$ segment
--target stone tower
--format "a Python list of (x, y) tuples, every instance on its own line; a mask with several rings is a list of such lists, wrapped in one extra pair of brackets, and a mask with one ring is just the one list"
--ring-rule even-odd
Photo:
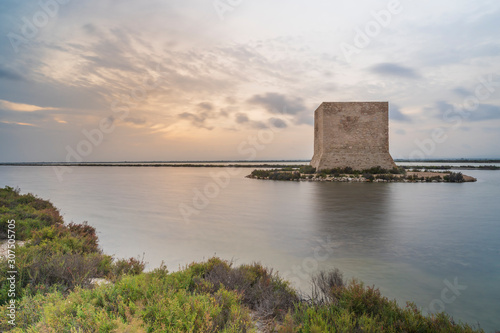
[(315, 110), (314, 155), (310, 164), (318, 170), (325, 169), (350, 167), (356, 170), (361, 170), (379, 166), (386, 169), (391, 169), (396, 166), (389, 152), (388, 127), (388, 102), (324, 102)]

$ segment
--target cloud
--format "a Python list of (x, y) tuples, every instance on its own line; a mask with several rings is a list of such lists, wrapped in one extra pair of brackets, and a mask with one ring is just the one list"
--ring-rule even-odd
[(274, 118), (274, 117), (269, 119), (269, 123), (271, 123), (273, 127), (280, 128), (286, 128), (287, 126), (286, 122), (283, 120), (279, 118)]
[(401, 135), (406, 135), (406, 131), (403, 129), (397, 129), (396, 128), (395, 133)]
[[(196, 108), (197, 110), (193, 112), (185, 112), (178, 114), (179, 119), (183, 119), (190, 120), (192, 125), (196, 127), (211, 130), (215, 127), (207, 124), (208, 120), (216, 120), (222, 117), (227, 117), (229, 113), (227, 113), (234, 109), (231, 107), (217, 111), (211, 103), (207, 102), (197, 103)], [(248, 122), (248, 117), (243, 113), (238, 113), (236, 117), (237, 123), (241, 123)]]
[(481, 130), (483, 132), (487, 132), (491, 133), (500, 134), (500, 128), (498, 127), (482, 127)]
[(52, 116), (48, 113), (43, 111), (27, 112), (19, 112), (10, 110), (6, 110), (0, 109), (0, 121), (7, 123), (18, 123), (37, 124), (43, 122), (47, 120), (52, 119)]
[(435, 103), (435, 109), (439, 111), (434, 116), (441, 119), (445, 113), (449, 114), (451, 110), (452, 111), (451, 115), (455, 114), (459, 115), (460, 114), (464, 121), (475, 122), (492, 120), (496, 120), (500, 119), (500, 106), (488, 104), (479, 104), (475, 110), (471, 111), (464, 109), (458, 109), (453, 105), (447, 102), (443, 101), (439, 101)]
[[(450, 110), (454, 110), (455, 108), (455, 106), (445, 101), (436, 101), (435, 104), (434, 109), (436, 109), (440, 112), (439, 113), (435, 115), (440, 118), (441, 118), (442, 114)], [(427, 111), (432, 111), (432, 109), (434, 108), (430, 107), (425, 110)]]
[(196, 126), (197, 127), (202, 128), (213, 129), (208, 127), (205, 124), (206, 119), (207, 119), (206, 115), (201, 114), (199, 115), (192, 113), (186, 112), (181, 113), (177, 116), (182, 119), (192, 120), (191, 121), (192, 125)]
[(14, 80), (17, 81), (23, 80), (23, 77), (15, 72), (4, 68), (0, 67), (0, 79)]
[(112, 115), (109, 116), (104, 119), (106, 119), (106, 123), (108, 127), (109, 127), (114, 124), (114, 123), (116, 119), (116, 117)]
[(124, 118), (124, 121), (130, 123), (136, 124), (137, 125), (141, 125), (146, 123), (146, 119), (144, 118), (126, 117), (128, 118)]
[(197, 104), (197, 112), (183, 112), (178, 115), (179, 118), (184, 119), (190, 120), (192, 125), (196, 127), (211, 130), (215, 127), (207, 125), (207, 120), (214, 119), (227, 116), (227, 115), (224, 111), (216, 112), (211, 104), (206, 102)]
[(425, 38), (425, 48), (419, 43), (411, 44), (409, 42), (406, 50), (422, 63), (433, 66), (438, 66), (454, 64), (462, 64), (467, 60), (470, 64), (472, 59), (495, 57), (499, 54), (499, 48), (498, 37), (496, 31), (493, 27), (500, 17), (500, 12), (498, 5), (494, 7), (482, 6), (477, 4), (464, 11), (455, 11), (449, 15), (443, 15), (442, 18), (434, 21), (427, 19), (427, 23), (419, 26), (409, 27), (404, 35), (412, 35), (416, 39)]
[(249, 122), (249, 119), (247, 115), (243, 113), (239, 113), (235, 115), (236, 119), (236, 123), (240, 124)]
[(203, 103), (199, 103), (198, 106), (199, 107), (202, 109), (209, 111), (213, 110), (213, 108), (214, 108), (212, 104), (207, 102), (201, 102)]
[(268, 125), (261, 121), (252, 121), (251, 124), (252, 128), (259, 129), (267, 129), (268, 127)]
[(391, 104), (389, 108), (389, 119), (392, 120), (400, 122), (406, 122), (411, 123), (412, 121), (412, 119), (406, 115), (401, 112), (398, 106)]
[(97, 31), (97, 27), (93, 24), (89, 23), (85, 24), (82, 27), (84, 31), (90, 35), (94, 35)]
[[(311, 111), (306, 107), (302, 98), (290, 97), (279, 93), (269, 92), (264, 94), (257, 94), (248, 99), (249, 104), (262, 106), (269, 114), (280, 114), (284, 116), (293, 116), (292, 122), (297, 125), (306, 124), (311, 126), (314, 122)], [(278, 125), (282, 128), (288, 127), (286, 123), (283, 119), (274, 118), (270, 118), (271, 121), (276, 120)]]
[(307, 110), (302, 99), (300, 98), (291, 98), (279, 93), (270, 92), (263, 95), (258, 94), (251, 97), (248, 101), (251, 104), (263, 106), (269, 113), (274, 114), (286, 114), (295, 115), (299, 113)]
[(381, 63), (370, 67), (369, 70), (373, 73), (385, 76), (393, 76), (405, 78), (410, 78), (412, 79), (420, 77), (412, 68), (406, 67), (393, 63)]
[(299, 125), (303, 124), (308, 125), (314, 125), (314, 121), (313, 112), (308, 110), (307, 110), (303, 112), (302, 112), (295, 117), (295, 124)]
[(33, 105), (18, 103), (11, 102), (4, 100), (0, 100), (0, 107), (10, 110), (15, 111), (27, 112), (31, 112), (41, 110), (56, 110), (57, 108), (44, 107), (36, 106), (38, 105)]
[(500, 119), (500, 106), (494, 105), (484, 104), (480, 104), (476, 110), (470, 112), (470, 117), (469, 115), (468, 120), (473, 121), (471, 122), (478, 121), (495, 120)]
[(472, 95), (473, 95), (470, 91), (463, 87), (457, 87), (452, 90), (455, 94), (456, 94), (462, 97), (466, 97)]

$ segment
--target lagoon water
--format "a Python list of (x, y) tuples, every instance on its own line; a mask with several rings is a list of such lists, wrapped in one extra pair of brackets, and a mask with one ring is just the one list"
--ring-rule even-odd
[[(54, 203), (60, 210), (67, 222), (87, 222), (97, 228), (102, 250), (117, 257), (144, 257), (149, 269), (158, 267), (163, 260), (170, 270), (175, 270), (193, 261), (199, 261), (216, 255), (239, 264), (257, 261), (274, 268), (307, 293), (309, 276), (321, 269), (339, 268), (347, 278), (354, 277), (379, 288), (383, 294), (403, 305), (409, 299), (428, 311), (444, 310), (458, 320), (481, 326), (488, 333), (500, 327), (500, 171), (468, 170), (463, 172), (477, 178), (479, 182), (458, 184), (434, 183), (375, 183), (371, 184), (307, 182), (286, 182), (255, 180), (244, 178), (252, 169), (168, 167), (75, 167), (59, 181), (51, 167), (13, 166), (0, 166), (0, 186), (21, 187), (21, 193), (31, 192)], [(227, 180), (229, 170), (235, 171)]]

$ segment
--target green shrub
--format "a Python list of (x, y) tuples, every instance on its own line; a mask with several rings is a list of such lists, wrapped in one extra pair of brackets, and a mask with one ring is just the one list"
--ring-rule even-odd
[(20, 195), (19, 190), (11, 187), (7, 187), (4, 189), (0, 189), (0, 239), (7, 237), (7, 220), (16, 220), (16, 240), (20, 241), (30, 239), (32, 231), (48, 226), (62, 224), (63, 220), (58, 210), (48, 201), (43, 200), (31, 194)]
[(302, 174), (312, 174), (316, 173), (316, 168), (313, 167), (309, 165), (304, 165), (299, 168), (299, 172)]
[(389, 170), (383, 168), (379, 166), (378, 166), (362, 170), (362, 173), (377, 174), (385, 174), (390, 173)]
[(395, 174), (380, 174), (375, 176), (375, 179), (379, 179), (389, 181), (391, 181), (399, 179), (399, 177), (394, 175)]
[(339, 272), (335, 271), (328, 273), (322, 273), (312, 280), (317, 291), (316, 297), (312, 297), (309, 301), (297, 303), (292, 315), (286, 317), (283, 323), (276, 326), (277, 332), (411, 332), (483, 332), (480, 328), (476, 330), (465, 324), (456, 324), (450, 317), (443, 313), (432, 316), (424, 316), (413, 303), (408, 303), (406, 308), (399, 307), (395, 300), (391, 301), (381, 295), (378, 289), (371, 287), (366, 287), (361, 283), (354, 280), (345, 285)]
[(402, 174), (402, 175), (406, 174), (406, 171), (405, 167), (401, 166), (397, 167), (393, 167), (390, 171), (391, 174)]
[(459, 183), (464, 182), (464, 178), (462, 173), (461, 172), (455, 173), (456, 172), (452, 172), (449, 174), (444, 176), (443, 178), (445, 182), (455, 182)]
[(269, 174), (269, 179), (272, 180), (299, 180), (300, 178), (300, 173), (295, 171), (293, 172), (289, 172), (275, 171)]
[(301, 177), (300, 172), (290, 168), (284, 169), (262, 170), (252, 170), (251, 177), (260, 179), (281, 180), (299, 180)]
[(117, 260), (112, 264), (111, 269), (107, 276), (109, 278), (114, 281), (124, 275), (137, 275), (143, 272), (145, 268), (146, 264), (143, 259), (137, 259), (132, 257), (128, 259), (121, 259)]
[(251, 174), (252, 177), (259, 178), (266, 178), (270, 176), (271, 171), (267, 170), (253, 170)]
[(334, 269), (328, 272), (321, 271), (317, 275), (312, 277), (312, 292), (310, 302), (315, 305), (330, 304), (337, 304), (339, 295), (338, 291), (343, 288), (345, 284), (343, 279), (343, 275), (338, 269)]
[(373, 174), (367, 173), (363, 173), (363, 175), (362, 176), (368, 181), (372, 182), (375, 178)]

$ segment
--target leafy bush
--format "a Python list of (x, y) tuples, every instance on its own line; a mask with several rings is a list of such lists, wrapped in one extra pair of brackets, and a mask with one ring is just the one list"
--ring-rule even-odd
[(426, 177), (425, 180), (427, 182), (431, 182), (433, 181), (440, 182), (444, 180), (438, 175), (439, 176)]
[(406, 174), (406, 170), (405, 167), (401, 166), (397, 167), (395, 167), (388, 171), (392, 174)]
[(29, 239), (33, 230), (37, 230), (43, 227), (55, 225), (64, 223), (60, 215), (58, 210), (48, 201), (43, 200), (31, 194), (20, 195), (18, 188), (14, 189), (8, 186), (4, 189), (0, 189), (0, 239), (7, 237), (7, 220), (15, 219), (16, 223), (16, 240), (20, 241)]
[(217, 292), (220, 288), (235, 291), (241, 294), (243, 304), (257, 312), (260, 317), (265, 318), (276, 318), (283, 319), (285, 314), (292, 309), (299, 299), (295, 291), (290, 288), (287, 282), (282, 280), (270, 270), (257, 263), (250, 265), (244, 265), (233, 269), (231, 264), (226, 262), (221, 262), (214, 265), (201, 276), (195, 278), (196, 289), (206, 292), (212, 293)]
[(146, 264), (143, 259), (137, 259), (132, 257), (128, 259), (121, 259), (117, 260), (112, 264), (110, 272), (106, 276), (113, 281), (117, 280), (119, 278), (124, 275), (137, 275), (143, 272), (145, 268)]
[[(44, 295), (27, 296), (20, 300), (16, 319), (17, 327), (14, 332), (36, 331), (73, 332), (115, 332), (121, 328), (123, 332), (248, 332), (252, 325), (249, 311), (242, 304), (240, 293), (228, 290), (222, 286), (213, 292), (202, 292), (195, 290), (194, 278), (209, 272), (222, 260), (213, 257), (209, 262), (193, 265), (182, 271), (169, 274), (163, 266), (149, 273), (143, 273), (135, 276), (129, 275), (124, 276), (113, 284), (102, 285), (93, 289), (85, 289), (77, 287), (71, 292), (66, 294), (53, 290)], [(0, 329), (8, 327), (4, 318), (0, 318)], [(4, 311), (5, 305), (0, 310)]]
[(462, 173), (461, 172), (455, 173), (456, 172), (452, 172), (448, 175), (446, 175), (442, 178), (447, 182), (454, 182), (459, 183), (464, 182), (464, 178)]
[(346, 167), (344, 168), (323, 169), (319, 172), (326, 175), (336, 175), (338, 176), (342, 174), (359, 174), (360, 172), (359, 170), (355, 170), (350, 167)]
[(257, 178), (266, 178), (270, 176), (271, 171), (267, 170), (259, 170), (257, 169), (252, 171), (251, 176)]
[(312, 174), (316, 173), (316, 168), (313, 167), (309, 165), (304, 165), (299, 168), (299, 172), (302, 174)]
[(318, 305), (325, 304), (337, 304), (338, 300), (338, 296), (337, 289), (344, 287), (343, 275), (337, 268), (328, 272), (322, 271), (315, 276), (312, 277), (312, 291), (311, 300), (312, 304)]
[(293, 313), (286, 317), (282, 324), (277, 325), (277, 332), (411, 332), (483, 332), (480, 328), (476, 330), (465, 324), (456, 324), (450, 317), (443, 313), (431, 316), (424, 316), (413, 303), (408, 303), (406, 308), (399, 307), (395, 300), (391, 301), (381, 295), (379, 290), (373, 287), (366, 287), (354, 279), (346, 285), (343, 281), (341, 273), (335, 270), (328, 273), (322, 272), (313, 279), (313, 291), (316, 287), (316, 292), (310, 300), (297, 304)]
[(296, 171), (285, 171), (277, 169), (272, 169), (274, 170), (253, 170), (250, 176), (254, 178), (262, 179), (279, 180), (299, 180), (301, 177), (300, 172)]
[(289, 172), (275, 171), (269, 174), (269, 179), (272, 180), (299, 180), (300, 178), (300, 173), (295, 171), (293, 172)]
[(378, 166), (362, 170), (363, 173), (376, 174), (385, 174), (390, 173), (390, 171), (379, 166)]
[(389, 181), (398, 180), (399, 178), (399, 176), (395, 176), (394, 174), (380, 174), (375, 176), (375, 179), (379, 179)]
[(367, 173), (363, 173), (363, 175), (362, 176), (368, 181), (372, 182), (375, 178), (373, 174)]

